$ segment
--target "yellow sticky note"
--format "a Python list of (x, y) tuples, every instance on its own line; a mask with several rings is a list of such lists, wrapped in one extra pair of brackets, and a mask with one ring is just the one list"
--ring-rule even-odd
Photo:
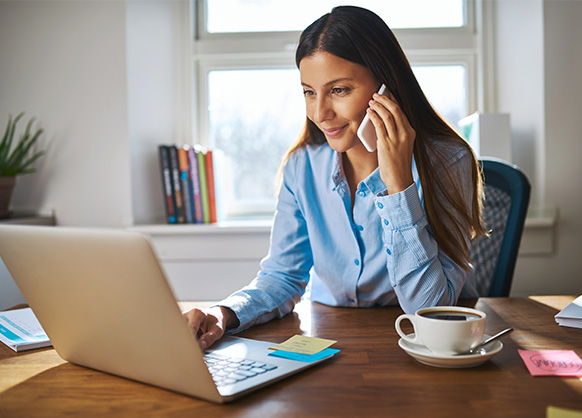
[(303, 354), (310, 355), (317, 353), (327, 348), (338, 341), (317, 338), (299, 335), (295, 335), (284, 342), (280, 344), (268, 348), (275, 350), (279, 350)]
[(577, 411), (550, 406), (547, 406), (547, 413), (546, 418), (582, 418), (582, 411)]

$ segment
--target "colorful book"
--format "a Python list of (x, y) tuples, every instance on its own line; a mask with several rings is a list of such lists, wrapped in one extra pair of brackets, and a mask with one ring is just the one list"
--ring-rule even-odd
[(214, 179), (215, 199), (216, 215), (217, 223), (226, 220), (227, 210), (227, 197), (232, 190), (232, 185), (227, 181), (231, 178), (230, 161), (221, 149), (213, 149), (213, 163)]
[(205, 155), (206, 171), (208, 191), (209, 220), (210, 223), (216, 223), (217, 221), (216, 205), (215, 190), (214, 169), (213, 164), (213, 151), (210, 149), (208, 149)]
[(177, 148), (180, 174), (180, 179), (182, 194), (182, 198), (185, 218), (185, 222), (190, 223), (194, 223), (194, 215), (191, 195), (190, 176), (188, 153), (190, 147), (186, 145)]
[(194, 223), (203, 223), (203, 216), (201, 196), (200, 180), (199, 176), (198, 167), (198, 163), (196, 151), (193, 147), (188, 149), (190, 176), (191, 195), (193, 203), (194, 213)]
[(196, 151), (198, 163), (198, 169), (200, 182), (201, 196), (203, 219), (203, 223), (210, 223), (209, 203), (208, 198), (208, 187), (206, 169), (206, 165), (205, 158), (206, 150), (199, 146), (197, 146)]
[(0, 312), (0, 341), (16, 352), (51, 346), (50, 341), (33, 312), (30, 308), (24, 308)]
[(176, 212), (177, 222), (180, 223), (185, 223), (185, 219), (181, 186), (180, 177), (180, 173), (178, 157), (177, 146), (169, 146), (170, 164), (171, 173), (172, 177), (172, 182)]
[(158, 146), (159, 154), (160, 166), (162, 177), (162, 182), (164, 198), (164, 202), (166, 217), (168, 223), (176, 223), (177, 221), (172, 183), (169, 152), (168, 146), (163, 145)]

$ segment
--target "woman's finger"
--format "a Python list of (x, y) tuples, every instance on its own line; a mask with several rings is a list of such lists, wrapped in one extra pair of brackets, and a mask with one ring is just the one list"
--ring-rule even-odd
[(377, 137), (379, 138), (387, 136), (386, 124), (385, 123), (375, 110), (371, 107), (367, 108), (367, 113), (375, 129)]
[(370, 118), (374, 124), (373, 116), (377, 117), (375, 126), (377, 134), (380, 133), (380, 135), (376, 135), (380, 138), (384, 137), (388, 140), (398, 140), (398, 128), (392, 115), (386, 107), (381, 103), (377, 101), (373, 100), (370, 104), (371, 113)]
[(203, 350), (209, 347), (223, 336), (224, 332), (222, 328), (215, 324), (209, 327), (207, 331), (200, 335), (198, 342), (200, 346)]
[(199, 330), (205, 319), (206, 314), (197, 308), (192, 309), (182, 314), (185, 318), (188, 326), (192, 331), (194, 335), (198, 334)]
[(414, 130), (411, 125), (406, 115), (401, 108), (395, 99), (392, 93), (390, 93), (390, 97), (385, 96), (376, 94), (374, 96), (374, 101), (379, 103), (386, 108), (392, 117), (397, 131), (401, 133), (405, 133), (409, 134)]

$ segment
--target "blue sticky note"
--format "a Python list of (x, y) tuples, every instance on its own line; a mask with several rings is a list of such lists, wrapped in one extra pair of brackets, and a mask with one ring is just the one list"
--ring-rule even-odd
[(311, 355), (279, 350), (269, 353), (269, 356), (279, 357), (298, 361), (309, 362), (313, 362), (332, 356), (341, 350), (335, 349), (327, 348), (319, 352)]

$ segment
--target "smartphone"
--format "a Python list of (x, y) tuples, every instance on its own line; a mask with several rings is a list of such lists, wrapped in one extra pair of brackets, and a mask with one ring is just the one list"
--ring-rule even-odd
[[(371, 152), (375, 151), (377, 146), (377, 137), (376, 133), (375, 128), (367, 113), (364, 118), (357, 131), (357, 135), (360, 140), (368, 151)], [(377, 93), (386, 95), (386, 87), (383, 83)]]

